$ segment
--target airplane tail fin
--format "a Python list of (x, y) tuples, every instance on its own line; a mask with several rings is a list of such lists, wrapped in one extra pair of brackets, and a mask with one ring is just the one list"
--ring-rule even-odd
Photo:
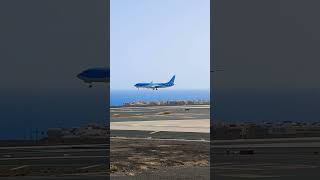
[(174, 85), (175, 75), (174, 75), (168, 83), (170, 85)]

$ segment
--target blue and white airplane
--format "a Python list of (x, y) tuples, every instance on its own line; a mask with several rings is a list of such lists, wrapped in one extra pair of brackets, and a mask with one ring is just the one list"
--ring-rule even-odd
[(82, 80), (86, 83), (88, 83), (90, 88), (92, 87), (92, 83), (96, 82), (109, 83), (110, 81), (110, 69), (106, 68), (90, 68), (78, 74), (77, 77)]
[(139, 89), (140, 88), (147, 88), (155, 90), (158, 90), (158, 88), (165, 88), (169, 87), (174, 86), (175, 74), (171, 79), (171, 80), (165, 83), (152, 83), (154, 82), (146, 83), (138, 83), (134, 85), (135, 87)]

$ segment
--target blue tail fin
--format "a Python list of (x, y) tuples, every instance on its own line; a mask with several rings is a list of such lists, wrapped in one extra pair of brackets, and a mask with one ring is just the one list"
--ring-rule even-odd
[(174, 85), (175, 76), (175, 74), (167, 84), (170, 85)]

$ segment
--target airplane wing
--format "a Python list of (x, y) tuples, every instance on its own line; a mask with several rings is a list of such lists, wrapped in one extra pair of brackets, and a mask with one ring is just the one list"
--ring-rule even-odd
[(162, 87), (160, 85), (156, 84), (149, 86), (152, 88), (157, 88)]

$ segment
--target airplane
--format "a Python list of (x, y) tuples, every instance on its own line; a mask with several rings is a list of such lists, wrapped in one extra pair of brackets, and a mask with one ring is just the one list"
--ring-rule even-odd
[(109, 83), (110, 81), (110, 69), (106, 68), (91, 68), (86, 70), (85, 70), (78, 74), (77, 77), (85, 82), (89, 84), (89, 88), (93, 87), (92, 86), (92, 83), (96, 82)]
[(154, 82), (146, 83), (138, 83), (134, 85), (135, 87), (139, 89), (140, 88), (147, 88), (155, 90), (158, 90), (158, 88), (165, 88), (170, 87), (175, 85), (174, 82), (175, 78), (175, 74), (171, 79), (171, 80), (165, 83), (152, 83)]

